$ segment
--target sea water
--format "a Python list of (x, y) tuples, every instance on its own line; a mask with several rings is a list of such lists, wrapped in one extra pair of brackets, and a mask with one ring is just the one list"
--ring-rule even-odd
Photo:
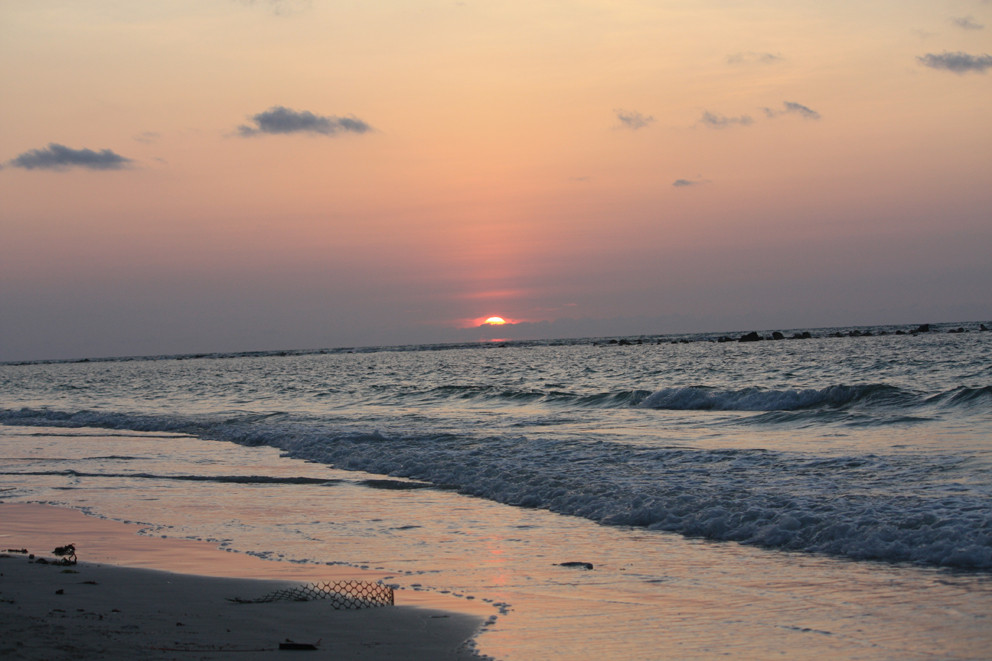
[(987, 658), (992, 639), (992, 337), (975, 323), (933, 326), (929, 332), (907, 333), (897, 328), (811, 330), (812, 338), (742, 343), (711, 335), (208, 355), (0, 366), (0, 494), (5, 502), (49, 502), (141, 524), (149, 534), (210, 540), (230, 550), (293, 562), (340, 563), (386, 571), (396, 587), (451, 593), (491, 611), (492, 617), (477, 642), (479, 652), (501, 659), (787, 657), (796, 658)]

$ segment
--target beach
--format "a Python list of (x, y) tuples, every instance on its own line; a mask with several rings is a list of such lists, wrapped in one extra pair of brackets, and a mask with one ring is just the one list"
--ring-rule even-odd
[[(386, 619), (413, 612), (412, 627), (425, 636), (468, 615), (463, 631), (444, 643), (451, 654), (474, 653), (501, 661), (709, 659), (724, 655), (742, 659), (986, 659), (992, 640), (992, 540), (988, 527), (992, 416), (989, 356), (992, 334), (948, 326), (915, 335), (890, 328), (817, 330), (807, 339), (739, 343), (708, 336), (567, 344), (386, 348), (357, 352), (181, 357), (0, 366), (4, 388), (0, 416), (0, 546), (49, 556), (58, 545), (75, 544), (81, 563), (211, 577), (304, 583), (350, 579), (379, 582), (396, 590), (396, 607), (318, 617), (329, 633), (281, 624), (228, 638), (226, 625), (202, 639), (175, 638), (195, 630), (186, 611), (169, 613), (165, 633), (129, 637), (151, 647), (243, 645), (273, 650), (287, 638), (328, 650), (365, 626), (329, 626), (367, 617), (377, 623), (351, 657), (418, 655), (415, 636), (400, 636), (402, 653), (379, 633), (404, 630)], [(121, 617), (123, 598), (101, 610), (66, 600), (111, 582), (29, 564), (28, 586), (45, 577), (67, 582), (41, 588), (35, 619), (5, 618), (5, 627), (31, 621), (46, 629), (50, 612), (82, 621)], [(284, 613), (279, 604), (233, 604), (227, 598), (257, 599), (266, 589), (225, 590), (208, 614)], [(26, 645), (38, 640), (27, 626), (4, 638)], [(294, 609), (316, 614), (326, 603), (289, 603)], [(12, 507), (41, 508), (15, 523)], [(9, 553), (4, 566), (26, 565), (23, 555)]]
[[(917, 2), (334, 2), (315, 0), (0, 0), (0, 499), (0, 660), (308, 658), (521, 661), (992, 661), (992, 186), (992, 39), (992, 0)], [(72, 545), (79, 562), (64, 566), (55, 550)]]
[[(467, 644), (484, 621), (478, 614), (442, 610), (443, 596), (398, 595), (398, 605), (354, 610), (335, 609), (329, 600), (238, 603), (317, 581), (376, 580), (376, 574), (353, 569), (274, 562), (220, 550), (206, 542), (155, 538), (137, 535), (137, 527), (87, 516), (78, 511), (33, 504), (0, 504), (0, 656), (12, 659), (258, 659), (283, 658), (287, 649), (308, 651), (306, 658), (364, 659), (479, 659)], [(82, 559), (76, 565), (64, 565), (52, 551), (71, 542)]]

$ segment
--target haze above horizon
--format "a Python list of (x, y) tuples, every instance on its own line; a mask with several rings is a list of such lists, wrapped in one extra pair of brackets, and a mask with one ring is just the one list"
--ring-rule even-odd
[[(989, 319), (992, 308), (992, 130), (992, 3), (985, 0), (841, 2), (604, 2), (323, 2), (319, 0), (154, 0), (138, 3), (17, 0), (0, 5), (0, 233), (0, 361), (472, 341), (478, 334), (532, 333), (525, 339)], [(473, 321), (499, 317), (510, 323), (481, 327)]]

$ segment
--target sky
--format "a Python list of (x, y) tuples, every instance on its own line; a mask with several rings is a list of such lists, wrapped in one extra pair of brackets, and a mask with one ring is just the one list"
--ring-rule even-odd
[[(992, 318), (992, 5), (989, 0), (505, 0), (143, 0), (0, 0), (0, 361), (533, 338), (980, 320)], [(482, 323), (495, 314), (510, 322), (499, 327)]]

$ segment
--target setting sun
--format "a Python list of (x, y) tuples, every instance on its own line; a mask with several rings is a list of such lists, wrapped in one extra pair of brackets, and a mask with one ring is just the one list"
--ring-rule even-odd
[(501, 317), (497, 316), (493, 316), (486, 319), (484, 323), (492, 325), (502, 325), (508, 323)]

